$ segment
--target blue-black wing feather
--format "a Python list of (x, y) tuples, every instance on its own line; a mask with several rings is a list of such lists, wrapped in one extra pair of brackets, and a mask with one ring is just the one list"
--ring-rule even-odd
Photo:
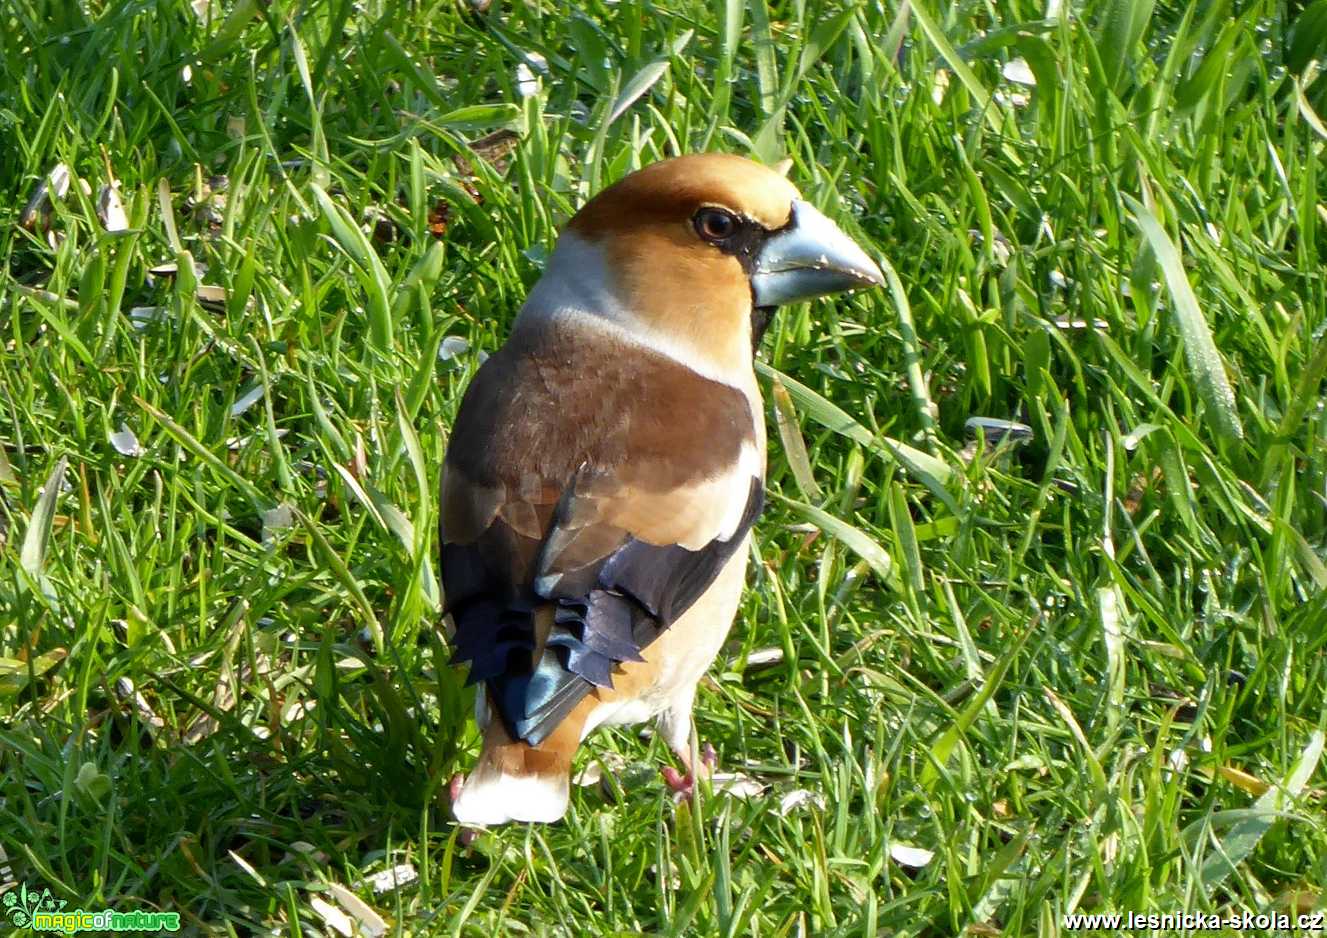
[[(511, 735), (537, 746), (594, 686), (612, 687), (612, 670), (618, 663), (641, 660), (641, 652), (703, 595), (740, 546), (763, 506), (763, 485), (753, 477), (745, 509), (736, 530), (726, 539), (715, 539), (695, 551), (676, 545), (653, 545), (628, 536), (617, 550), (540, 593), (529, 587), (509, 596), (499, 596), (511, 588), (490, 574), (482, 558), (482, 539), (474, 545), (444, 545), (444, 564), (450, 611), (457, 626), (454, 660), (470, 662), (469, 682), (483, 682), (489, 689), (496, 708)], [(554, 623), (538, 661), (533, 660), (535, 647), (534, 608), (543, 601), (554, 605)], [(550, 535), (565, 521), (566, 498), (551, 522)], [(466, 575), (469, 582), (452, 582)]]

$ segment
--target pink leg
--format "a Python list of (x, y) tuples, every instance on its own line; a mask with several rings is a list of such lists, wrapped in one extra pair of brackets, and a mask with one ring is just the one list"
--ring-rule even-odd
[[(684, 776), (671, 766), (664, 766), (659, 770), (665, 782), (674, 793), (677, 801), (690, 800), (694, 794), (695, 782), (698, 776), (692, 767), (690, 748), (686, 747), (674, 747), (674, 753), (687, 771)], [(700, 777), (707, 777), (712, 774), (718, 763), (717, 753), (712, 745), (706, 741), (701, 751)]]

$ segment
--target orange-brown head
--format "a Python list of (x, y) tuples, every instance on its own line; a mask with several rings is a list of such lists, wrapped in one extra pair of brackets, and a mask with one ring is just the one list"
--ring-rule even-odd
[(802, 199), (796, 187), (776, 171), (732, 154), (697, 154), (661, 161), (632, 174), (594, 196), (571, 220), (527, 309), (569, 308), (610, 319), (654, 344), (666, 344), (707, 371), (749, 370), (756, 311), (784, 303), (883, 282), (879, 270), (869, 257), (827, 218)]
[(653, 163), (601, 191), (578, 212), (567, 228), (591, 239), (631, 237), (645, 228), (672, 241), (679, 249), (690, 251), (705, 244), (689, 230), (694, 214), (704, 206), (713, 206), (747, 218), (768, 230), (780, 229), (789, 221), (792, 202), (801, 197), (796, 187), (777, 171), (733, 154), (713, 153), (688, 155)]

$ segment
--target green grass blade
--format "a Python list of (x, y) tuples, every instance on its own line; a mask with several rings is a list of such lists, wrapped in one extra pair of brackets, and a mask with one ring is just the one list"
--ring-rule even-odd
[(775, 495), (803, 515), (824, 532), (840, 540), (870, 566), (873, 571), (885, 582), (889, 582), (893, 566), (891, 558), (885, 548), (869, 535), (853, 525), (814, 506)]
[(756, 371), (772, 380), (777, 378), (794, 401), (803, 408), (807, 416), (829, 429), (884, 455), (902, 458), (932, 477), (942, 485), (950, 480), (953, 472), (947, 464), (933, 456), (899, 441), (878, 438), (838, 407), (818, 393), (789, 376), (757, 359)]
[(1284, 779), (1258, 798), (1253, 807), (1246, 812), (1240, 812), (1239, 817), (1219, 840), (1219, 849), (1213, 852), (1203, 864), (1201, 874), (1203, 886), (1211, 888), (1223, 883), (1234, 871), (1237, 865), (1245, 860), (1275, 823), (1284, 816), (1292, 801), (1300, 795), (1316, 770), (1324, 750), (1324, 732), (1316, 729), (1311, 735), (1308, 743)]
[(771, 391), (773, 398), (776, 427), (791, 471), (803, 497), (818, 502), (824, 497), (815, 479), (810, 458), (797, 422), (797, 413), (791, 397), (778, 378), (774, 377), (771, 382)]
[(609, 113), (608, 123), (612, 124), (640, 98), (644, 95), (668, 72), (670, 64), (669, 59), (658, 59), (646, 65), (629, 80), (623, 88)]
[(331, 228), (336, 243), (354, 263), (367, 299), (369, 332), (372, 345), (385, 357), (393, 350), (393, 323), (389, 301), (390, 279), (380, 258), (368, 239), (348, 213), (334, 202), (318, 183), (311, 183), (310, 187), (325, 219)]
[(1107, 0), (1098, 41), (1099, 56), (1111, 86), (1117, 88), (1133, 59), (1133, 51), (1142, 39), (1151, 16), (1155, 0)]
[(61, 456), (44, 484), (32, 512), (22, 542), (19, 558), (20, 567), (33, 584), (44, 584), (46, 559), (54, 522), (55, 506), (63, 484), (68, 462), (68, 456)]
[(929, 749), (929, 761), (924, 767), (919, 777), (919, 783), (926, 788), (932, 787), (939, 778), (940, 769), (947, 764), (959, 743), (996, 692), (1033, 632), (1033, 628), (1026, 628), (1022, 633), (988, 671), (980, 689), (964, 707), (957, 717), (934, 742)]
[(263, 510), (271, 508), (272, 504), (269, 498), (261, 493), (255, 485), (241, 476), (181, 425), (158, 408), (135, 395), (134, 401), (155, 420), (185, 449), (208, 465), (222, 478), (248, 498), (256, 508)]
[(1178, 250), (1152, 213), (1138, 201), (1124, 196), (1145, 239), (1155, 255), (1161, 268), (1172, 300), (1188, 366), (1206, 410), (1206, 416), (1219, 436), (1231, 441), (1243, 439), (1243, 429), (1238, 415), (1234, 393), (1226, 374), (1225, 366), (1189, 281)]

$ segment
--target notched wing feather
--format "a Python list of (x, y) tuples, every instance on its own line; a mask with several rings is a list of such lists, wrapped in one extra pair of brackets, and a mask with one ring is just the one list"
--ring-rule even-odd
[[(605, 480), (579, 474), (559, 504), (537, 565), (536, 593), (555, 604), (555, 617), (545, 645), (555, 659), (535, 668), (545, 673), (544, 699), (530, 697), (516, 726), (524, 737), (535, 743), (556, 726), (555, 712), (547, 705), (575, 693), (572, 705), (594, 686), (611, 687), (613, 667), (621, 662), (642, 660), (640, 653), (701, 596), (740, 546), (763, 505), (763, 486), (757, 477), (749, 477), (741, 512), (729, 530), (721, 531), (695, 550), (676, 544), (659, 544), (649, 528), (628, 531), (603, 518), (614, 516), (604, 495)], [(696, 492), (679, 491), (673, 495), (682, 514), (693, 503)], [(582, 549), (590, 542), (615, 546), (593, 558)], [(725, 504), (710, 505), (710, 531), (714, 531), (713, 517), (724, 515)], [(629, 502), (631, 493), (624, 489), (617, 496)], [(586, 522), (587, 513), (601, 520)]]
[[(589, 525), (572, 523), (580, 503), (574, 483), (561, 500), (536, 563), (532, 594), (512, 596), (502, 601), (483, 600), (449, 606), (457, 626), (455, 660), (471, 662), (469, 682), (486, 682), (493, 692), (495, 704), (514, 736), (537, 745), (593, 687), (612, 687), (612, 670), (618, 663), (642, 660), (641, 653), (700, 597), (739, 548), (763, 506), (763, 488), (758, 478), (750, 477), (743, 510), (732, 530), (694, 550), (675, 544), (656, 544), (605, 521)], [(538, 629), (533, 608), (541, 600), (552, 604), (553, 621)], [(460, 562), (461, 549), (444, 546), (444, 564)], [(585, 550), (591, 543), (601, 548), (592, 555)]]

